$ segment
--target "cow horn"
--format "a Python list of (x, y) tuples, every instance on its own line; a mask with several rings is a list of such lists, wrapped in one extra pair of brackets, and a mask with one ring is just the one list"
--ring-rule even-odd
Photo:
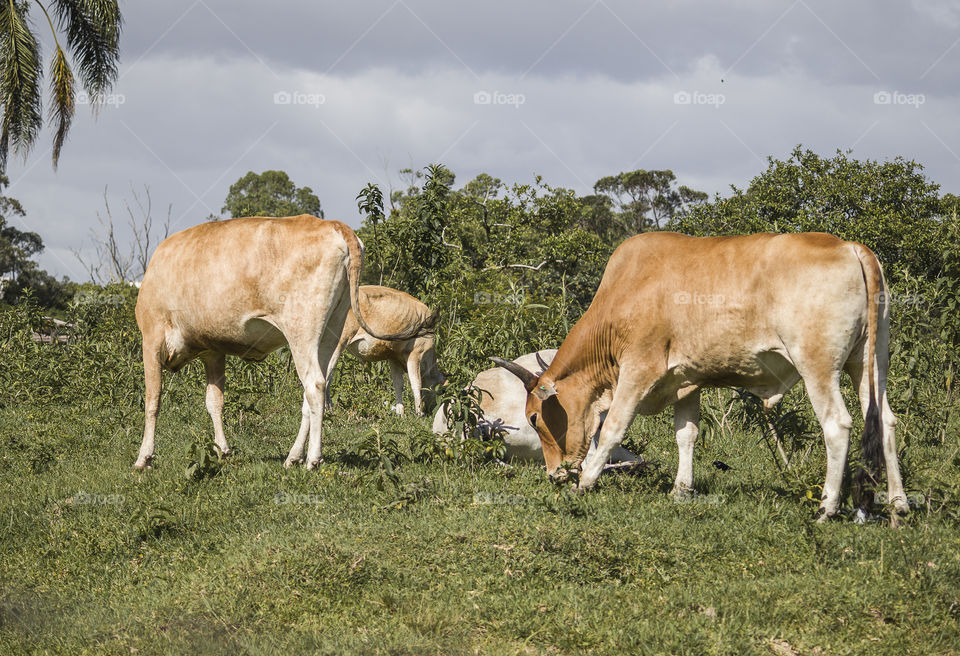
[(537, 361), (540, 367), (542, 372), (545, 372), (550, 366), (544, 360), (541, 356), (538, 350), (535, 355)]
[(528, 391), (534, 386), (538, 378), (536, 375), (517, 363), (496, 357), (490, 357), (489, 359), (498, 365), (516, 376), (521, 380)]

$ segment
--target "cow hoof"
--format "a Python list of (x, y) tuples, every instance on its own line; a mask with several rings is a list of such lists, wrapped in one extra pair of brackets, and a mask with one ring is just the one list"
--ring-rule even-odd
[(138, 459), (134, 465), (134, 469), (140, 471), (152, 469), (152, 457), (147, 457)]
[(672, 491), (673, 499), (678, 502), (682, 502), (687, 501), (694, 497), (695, 493), (693, 489), (685, 486), (681, 486), (679, 487), (674, 487)]
[(323, 458), (318, 458), (318, 459), (311, 461), (307, 463), (306, 468), (308, 471), (312, 470), (316, 468), (323, 463)]
[(288, 457), (284, 462), (284, 467), (289, 469), (294, 466), (303, 462), (303, 458), (294, 458)]
[(816, 519), (816, 523), (823, 524), (832, 519), (836, 516), (836, 511), (828, 512), (825, 507), (820, 507), (814, 514), (814, 518)]

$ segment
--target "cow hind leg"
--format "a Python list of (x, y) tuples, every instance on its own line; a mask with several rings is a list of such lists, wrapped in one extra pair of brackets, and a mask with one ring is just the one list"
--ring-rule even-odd
[[(874, 380), (882, 393), (880, 413), (882, 436), (882, 448), (888, 485), (888, 503), (892, 504), (897, 512), (904, 513), (910, 511), (899, 468), (895, 431), (896, 418), (889, 405), (885, 388), (885, 376)], [(864, 374), (865, 365), (859, 357), (847, 362), (846, 370), (858, 392), (858, 397), (865, 423), (870, 404), (870, 381)]]
[(390, 362), (391, 377), (395, 394), (395, 403), (392, 408), (397, 415), (403, 416), (404, 412), (403, 398), (404, 374), (404, 368), (399, 364), (392, 360)]
[(225, 354), (212, 354), (204, 358), (206, 378), (206, 396), (205, 400), (206, 408), (213, 422), (215, 443), (222, 455), (227, 455), (231, 452), (225, 437), (222, 417), (224, 401), (223, 395), (225, 380)]
[(852, 425), (852, 420), (843, 400), (839, 383), (839, 371), (835, 371), (828, 379), (821, 381), (804, 378), (806, 389), (815, 413), (823, 431), (827, 462), (826, 473), (818, 515), (821, 522), (837, 513), (849, 445), (849, 438)]
[(407, 375), (410, 381), (411, 388), (414, 401), (415, 412), (417, 416), (422, 416), (423, 412), (422, 401), (421, 359), (420, 353), (416, 350), (409, 354), (407, 361)]
[(161, 364), (159, 359), (160, 345), (158, 340), (148, 340), (145, 336), (142, 349), (145, 381), (144, 403), (145, 407), (145, 420), (143, 437), (137, 460), (134, 465), (136, 469), (141, 470), (149, 467), (154, 455), (154, 450), (156, 423), (159, 410), (162, 382)]
[(700, 395), (699, 390), (690, 394), (674, 404), (674, 425), (676, 440), (678, 447), (678, 468), (672, 492), (674, 498), (680, 500), (688, 498), (694, 493), (693, 460), (695, 444), (699, 433), (700, 403)]
[(297, 460), (298, 451), (302, 454), (302, 443), (298, 449), (298, 444), (302, 441), (305, 421), (309, 435), (309, 444), (307, 449), (306, 468), (313, 469), (321, 462), (321, 433), (326, 383), (324, 369), (320, 363), (318, 353), (318, 338), (302, 340), (290, 340), (291, 351), (298, 374), (304, 389), (306, 410), (297, 439), (286, 462), (290, 464)]

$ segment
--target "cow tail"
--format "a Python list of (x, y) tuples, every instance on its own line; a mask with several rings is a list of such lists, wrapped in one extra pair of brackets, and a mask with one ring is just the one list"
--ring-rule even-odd
[(877, 377), (878, 366), (876, 353), (879, 319), (888, 302), (886, 287), (880, 266), (874, 254), (864, 247), (858, 245), (856, 250), (860, 263), (865, 284), (867, 299), (866, 372), (869, 388), (869, 398), (861, 441), (861, 454), (864, 464), (857, 472), (855, 480), (855, 501), (859, 509), (868, 512), (873, 500), (872, 488), (876, 485), (883, 459), (882, 442), (883, 430), (880, 416), (881, 400), (879, 396), (879, 381)]
[(399, 333), (389, 334), (381, 334), (370, 327), (366, 322), (360, 310), (359, 301), (359, 294), (360, 276), (363, 260), (363, 247), (355, 232), (347, 226), (337, 222), (328, 222), (334, 225), (347, 244), (348, 250), (347, 268), (350, 302), (351, 308), (360, 326), (369, 334), (377, 339), (402, 341), (418, 336), (420, 330), (420, 326), (414, 326)]

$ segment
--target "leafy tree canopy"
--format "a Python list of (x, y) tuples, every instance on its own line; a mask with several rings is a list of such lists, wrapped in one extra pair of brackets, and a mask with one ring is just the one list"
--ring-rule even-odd
[[(43, 123), (42, 106), (43, 67), (35, 24), (48, 26), (53, 36), (54, 50), (49, 66), (50, 105), (49, 118), (55, 125), (52, 157), (55, 168), (74, 115), (77, 102), (77, 85), (71, 65), (72, 60), (88, 102), (94, 110), (106, 102), (105, 95), (112, 87), (117, 78), (119, 57), (119, 43), (122, 21), (118, 0), (51, 0), (44, 2), (9, 1), (0, 4), (0, 93), (2, 108), (0, 123), (0, 169), (5, 168), (9, 148), (26, 155), (36, 140)], [(39, 8), (43, 17), (34, 22), (29, 15), (30, 8)]]
[(281, 217), (308, 214), (323, 217), (320, 200), (309, 187), (297, 187), (284, 171), (269, 170), (259, 174), (250, 171), (231, 186), (221, 211), (227, 213), (232, 217), (259, 216)]

